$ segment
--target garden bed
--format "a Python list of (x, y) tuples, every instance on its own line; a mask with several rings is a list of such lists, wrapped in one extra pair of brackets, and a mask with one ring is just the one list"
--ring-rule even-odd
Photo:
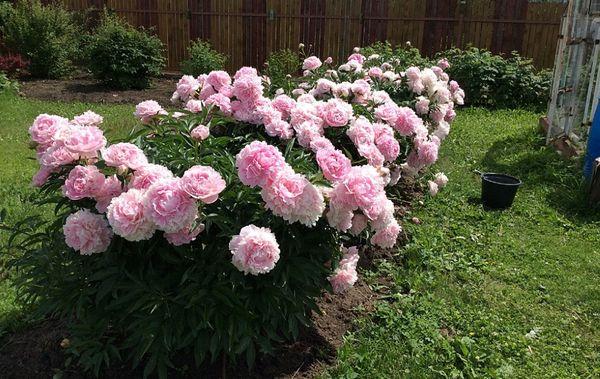
[[(373, 305), (380, 295), (371, 288), (364, 280), (360, 280), (353, 288), (344, 294), (334, 296), (327, 294), (318, 301), (322, 314), (313, 315), (314, 327), (302, 330), (299, 339), (295, 342), (283, 345), (275, 356), (265, 357), (258, 360), (253, 370), (249, 372), (244, 363), (228, 366), (223, 372), (223, 361), (196, 369), (192, 357), (183, 357), (175, 363), (179, 370), (170, 373), (169, 377), (193, 378), (198, 377), (218, 377), (241, 378), (254, 377), (258, 378), (273, 377), (311, 378), (317, 376), (325, 367), (333, 362), (337, 350), (342, 344), (344, 335), (351, 327), (354, 319), (373, 310)], [(61, 346), (61, 341), (69, 336), (65, 323), (59, 320), (46, 320), (33, 327), (25, 329), (8, 337), (0, 356), (0, 372), (10, 373), (7, 378), (51, 377), (55, 373), (63, 371), (63, 378), (85, 378), (94, 377), (75, 368), (64, 370), (66, 357)], [(115, 365), (100, 377), (121, 378), (138, 377), (142, 375), (143, 366), (133, 371), (129, 365)], [(371, 265), (371, 260), (386, 252), (379, 251), (363, 256), (363, 265)], [(376, 288), (380, 292), (385, 290), (389, 284), (386, 278), (379, 278)], [(189, 366), (189, 371), (182, 369)]]
[(174, 83), (178, 80), (173, 76), (167, 75), (153, 79), (151, 88), (140, 90), (118, 90), (105, 87), (88, 75), (82, 74), (70, 79), (60, 80), (27, 80), (20, 83), (20, 92), (27, 98), (52, 101), (96, 103), (117, 104), (136, 104), (145, 100), (154, 99), (164, 102), (170, 98), (173, 91)]

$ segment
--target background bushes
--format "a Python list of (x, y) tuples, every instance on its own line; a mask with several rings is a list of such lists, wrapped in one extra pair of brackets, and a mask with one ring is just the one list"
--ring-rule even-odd
[(435, 59), (430, 59), (421, 55), (419, 50), (408, 45), (395, 47), (387, 42), (378, 42), (361, 50), (362, 54), (367, 57), (373, 54), (379, 55), (381, 60), (393, 63), (402, 69), (412, 66), (427, 67), (435, 64), (440, 58), (447, 58), (451, 66), (446, 70), (452, 79), (459, 83), (466, 93), (465, 101), (466, 105), (490, 108), (527, 108), (541, 111), (546, 108), (551, 84), (551, 73), (546, 70), (537, 70), (530, 59), (522, 57), (515, 52), (508, 56), (494, 55), (488, 50), (471, 47), (464, 49), (454, 48), (438, 53)]
[(284, 88), (286, 89), (290, 82), (287, 78), (287, 75), (297, 75), (301, 66), (301, 62), (299, 54), (289, 49), (283, 49), (270, 53), (267, 59), (265, 70), (265, 74), (271, 79), (271, 89), (276, 90), (279, 88)]
[(20, 0), (13, 6), (3, 2), (0, 8), (0, 33), (6, 48), (17, 53), (30, 62), (29, 69), (32, 76), (43, 78), (59, 78), (64, 76), (72, 70), (72, 58), (77, 50), (78, 35), (82, 32), (73, 20), (71, 13), (56, 5), (43, 6), (39, 1), (29, 0)]
[(223, 70), (227, 61), (227, 56), (213, 49), (210, 43), (199, 39), (191, 42), (188, 48), (189, 59), (183, 61), (181, 65), (182, 73), (190, 75), (197, 76), (201, 74), (205, 74), (217, 70)]
[(551, 73), (546, 70), (537, 70), (533, 65), (532, 60), (520, 56), (515, 52), (506, 58), (492, 53), (484, 49), (472, 47), (463, 50), (455, 48), (438, 54), (438, 58), (444, 57), (449, 60), (450, 66), (447, 70), (450, 76), (456, 80), (466, 92), (466, 104), (491, 108), (519, 108), (526, 107), (541, 110), (546, 109), (551, 82)]
[(163, 55), (164, 49), (162, 42), (158, 37), (151, 35), (142, 29), (137, 29), (116, 17), (105, 14), (100, 25), (87, 41), (86, 52), (89, 60), (88, 67), (96, 78), (113, 88), (126, 89), (132, 88), (139, 89), (149, 87), (151, 78), (160, 75), (165, 63), (165, 59)]

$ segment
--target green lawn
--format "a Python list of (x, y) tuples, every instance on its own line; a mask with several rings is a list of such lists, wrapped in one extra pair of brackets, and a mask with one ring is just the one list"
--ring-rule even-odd
[[(399, 251), (397, 261), (382, 262), (376, 272), (362, 274), (368, 279), (376, 275), (390, 275), (393, 284), (376, 306), (376, 311), (357, 321), (355, 331), (347, 336), (337, 364), (323, 375), (335, 377), (560, 377), (600, 377), (600, 331), (596, 326), (600, 318), (600, 237), (598, 233), (600, 212), (585, 206), (578, 162), (567, 162), (546, 146), (536, 132), (537, 115), (529, 112), (460, 110), (452, 132), (442, 150), (438, 169), (447, 173), (451, 182), (435, 199), (425, 199), (424, 205), (415, 205), (412, 215), (423, 221), (419, 226), (405, 220), (404, 226), (412, 236), (411, 243)], [(40, 210), (30, 208), (26, 199), (32, 192), (28, 184), (36, 166), (27, 147), (27, 127), (39, 112), (55, 113), (69, 117), (91, 108), (102, 115), (111, 132), (125, 131), (134, 124), (133, 106), (114, 106), (53, 103), (21, 99), (12, 95), (0, 95), (0, 209), (8, 209), (7, 224)], [(512, 173), (524, 181), (513, 209), (502, 212), (485, 212), (478, 203), (480, 183), (474, 169)], [(7, 279), (0, 281), (0, 332), (18, 327), (21, 314), (14, 304), (14, 293)], [(0, 245), (6, 241), (6, 235), (0, 233)]]
[[(379, 274), (390, 275), (394, 282), (388, 298), (379, 302), (373, 315), (357, 321), (357, 331), (348, 335), (337, 365), (328, 374), (334, 377), (535, 377), (600, 377), (600, 371), (600, 211), (587, 207), (578, 162), (567, 162), (546, 146), (537, 131), (537, 114), (519, 111), (461, 110), (450, 135), (443, 145), (437, 169), (448, 174), (451, 183), (435, 198), (426, 200), (424, 206), (417, 206), (412, 215), (420, 219), (422, 224), (403, 223), (412, 236), (411, 243), (399, 252), (400, 265), (386, 262), (379, 269)], [(514, 208), (503, 212), (483, 210), (479, 202), (480, 180), (473, 170), (510, 173), (522, 179), (525, 185), (519, 190)]]

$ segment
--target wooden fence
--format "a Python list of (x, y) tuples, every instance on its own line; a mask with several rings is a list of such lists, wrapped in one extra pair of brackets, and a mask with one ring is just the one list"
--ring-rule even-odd
[(312, 53), (322, 57), (332, 56), (337, 63), (344, 60), (354, 47), (385, 40), (397, 44), (409, 41), (428, 56), (452, 46), (464, 47), (469, 44), (489, 49), (499, 54), (515, 50), (532, 59), (538, 67), (552, 67), (561, 17), (567, 5), (558, 3), (537, 3), (524, 0), (87, 0), (62, 0), (68, 8), (76, 10), (106, 7), (127, 19), (131, 24), (148, 27), (154, 26), (157, 34), (166, 45), (168, 53), (168, 70), (178, 70), (180, 62), (186, 58), (186, 49), (190, 40), (198, 38), (210, 41), (217, 50), (229, 56), (228, 69), (234, 70), (243, 65), (261, 66), (270, 52), (284, 48), (296, 49), (300, 42), (312, 47)]

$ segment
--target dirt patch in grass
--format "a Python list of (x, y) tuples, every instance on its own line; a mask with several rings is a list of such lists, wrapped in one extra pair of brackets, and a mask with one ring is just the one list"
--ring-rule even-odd
[(20, 93), (27, 98), (52, 101), (96, 103), (117, 104), (136, 104), (145, 100), (156, 100), (164, 106), (168, 103), (173, 92), (178, 78), (177, 76), (167, 75), (153, 80), (151, 88), (140, 90), (117, 90), (108, 88), (102, 85), (91, 77), (87, 75), (82, 74), (69, 79), (61, 80), (27, 80), (20, 83)]
[[(371, 311), (379, 294), (375, 292), (361, 279), (351, 290), (344, 294), (338, 295), (325, 294), (319, 301), (321, 314), (314, 314), (312, 318), (315, 326), (302, 330), (297, 341), (282, 345), (276, 355), (259, 358), (251, 372), (242, 364), (224, 367), (223, 361), (196, 369), (191, 358), (185, 357), (175, 364), (178, 369), (169, 373), (169, 378), (217, 378), (221, 377), (234, 378), (284, 378), (313, 378), (335, 359), (337, 348), (341, 346), (343, 335), (352, 327), (352, 321), (363, 313)], [(94, 377), (75, 368), (65, 369), (66, 354), (61, 346), (61, 340), (70, 337), (65, 323), (58, 320), (47, 320), (37, 325), (14, 334), (7, 339), (0, 352), (0, 377), (9, 379), (52, 378), (55, 373), (62, 373), (62, 378), (90, 378)], [(113, 366), (100, 376), (106, 378), (129, 378), (142, 376), (143, 367), (133, 370), (128, 366)]]

